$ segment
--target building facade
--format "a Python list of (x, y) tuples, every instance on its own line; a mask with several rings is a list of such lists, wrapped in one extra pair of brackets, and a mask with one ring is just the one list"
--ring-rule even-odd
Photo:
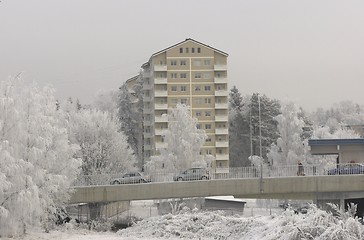
[(155, 53), (150, 57), (149, 61), (142, 65), (143, 91), (143, 100), (144, 156), (144, 162), (148, 161), (152, 155), (158, 155), (158, 149), (165, 145), (162, 135), (162, 130), (168, 128), (168, 120), (165, 115), (179, 103), (190, 106), (192, 116), (198, 119), (198, 123), (197, 127), (206, 131), (208, 138), (201, 150), (201, 155), (211, 155), (216, 159), (211, 166), (218, 172), (228, 172), (229, 163), (228, 109), (228, 95), (227, 60), (228, 54), (192, 39), (188, 39), (177, 44)]

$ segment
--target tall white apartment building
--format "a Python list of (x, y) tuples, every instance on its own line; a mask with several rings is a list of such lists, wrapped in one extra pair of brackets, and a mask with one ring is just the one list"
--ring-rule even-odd
[(159, 154), (157, 149), (165, 144), (162, 137), (162, 130), (168, 128), (168, 120), (165, 116), (169, 110), (175, 107), (177, 103), (185, 104), (190, 106), (192, 116), (198, 119), (198, 123), (197, 127), (206, 131), (208, 138), (201, 150), (201, 154), (215, 156), (215, 162), (211, 165), (217, 173), (228, 172), (229, 163), (228, 109), (227, 53), (224, 52), (192, 39), (186, 39), (186, 40), (155, 53), (150, 57), (149, 61), (142, 65), (143, 89), (144, 96), (143, 99), (144, 106), (143, 113), (144, 118), (143, 122), (144, 132), (144, 162), (147, 162), (151, 156)]

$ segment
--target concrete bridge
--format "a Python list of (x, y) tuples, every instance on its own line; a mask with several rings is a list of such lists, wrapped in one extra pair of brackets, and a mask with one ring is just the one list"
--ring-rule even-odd
[(232, 195), (238, 198), (284, 199), (304, 199), (317, 201), (324, 200), (334, 200), (339, 201), (343, 205), (345, 199), (364, 198), (364, 174), (356, 175), (340, 175), (300, 176), (247, 178), (229, 179), (217, 179), (201, 181), (173, 182), (156, 182), (140, 184), (110, 185), (74, 187), (74, 192), (71, 196), (70, 203), (112, 202), (138, 200), (199, 197), (218, 196)]

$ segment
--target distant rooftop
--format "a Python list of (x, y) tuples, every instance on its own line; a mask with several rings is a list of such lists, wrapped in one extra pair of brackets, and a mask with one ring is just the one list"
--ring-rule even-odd
[(315, 146), (340, 145), (359, 145), (363, 144), (364, 146), (364, 138), (356, 138), (354, 139), (312, 139), (308, 140), (308, 144), (311, 146)]

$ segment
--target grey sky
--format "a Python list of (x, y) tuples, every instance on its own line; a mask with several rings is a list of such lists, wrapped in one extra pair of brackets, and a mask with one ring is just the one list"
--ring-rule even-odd
[(213, 0), (185, 0), (181, 1), (165, 0), (47, 0), (1, 0), (0, 5), (0, 79), (3, 80), (22, 71), (25, 81), (35, 81), (40, 84), (49, 83), (57, 90), (56, 96), (62, 99), (70, 96), (81, 99), (81, 103), (89, 103), (99, 89), (116, 89), (127, 79), (137, 74), (141, 66), (153, 53), (189, 38), (196, 40), (228, 53), (229, 89), (235, 84), (243, 95), (259, 92), (273, 98), (282, 99), (287, 98), (295, 101), (307, 110), (312, 110), (318, 107), (328, 107), (339, 101), (348, 99), (364, 105), (364, 1), (360, 0), (268, 0), (264, 1), (254, 0), (219, 1)]

